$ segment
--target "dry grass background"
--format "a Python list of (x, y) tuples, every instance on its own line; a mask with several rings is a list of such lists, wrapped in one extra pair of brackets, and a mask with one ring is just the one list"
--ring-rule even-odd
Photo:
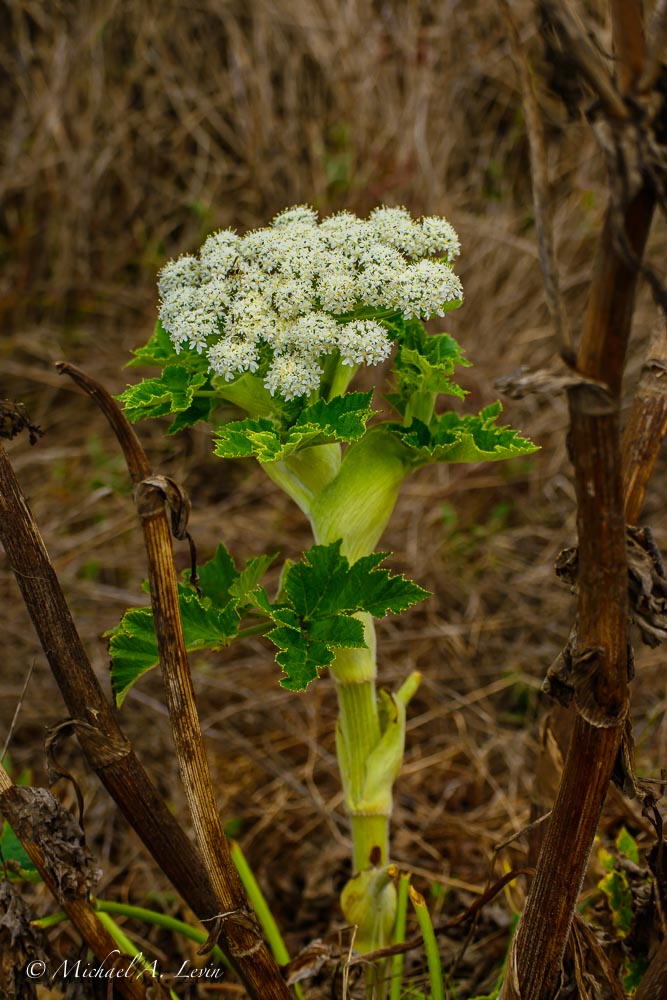
[[(138, 525), (115, 445), (97, 412), (51, 366), (61, 357), (80, 364), (116, 392), (131, 378), (121, 370), (131, 348), (147, 340), (155, 315), (155, 272), (167, 258), (195, 248), (211, 229), (260, 225), (285, 205), (308, 201), (324, 213), (346, 207), (364, 213), (380, 202), (446, 215), (461, 234), (465, 304), (447, 323), (476, 365), (462, 374), (472, 408), (494, 399), (493, 380), (522, 364), (539, 366), (553, 359), (554, 347), (537, 256), (521, 103), (506, 36), (494, 4), (480, 0), (199, 0), (95, 0), (91, 3), (8, 0), (0, 8), (0, 109), (3, 126), (0, 169), (0, 395), (23, 401), (47, 434), (34, 449), (18, 439), (9, 446), (95, 667), (106, 684), (107, 658), (103, 634), (140, 595), (143, 565)], [(574, 535), (574, 495), (565, 450), (565, 401), (530, 398), (507, 406), (508, 417), (543, 447), (532, 460), (484, 467), (451, 466), (424, 470), (408, 482), (382, 545), (394, 551), (393, 564), (436, 593), (425, 606), (380, 626), (382, 682), (394, 686), (414, 667), (424, 672), (423, 687), (411, 707), (406, 762), (397, 786), (394, 845), (395, 859), (415, 870), (418, 887), (440, 886), (433, 905), (455, 914), (485, 883), (493, 846), (526, 824), (544, 700), (538, 693), (542, 677), (567, 636), (575, 605), (551, 573), (555, 555)], [(334, 694), (326, 678), (302, 696), (280, 691), (270, 653), (260, 642), (193, 660), (224, 817), (242, 820), (241, 840), (294, 950), (340, 926), (335, 897), (346, 876), (348, 838), (334, 764)], [(138, 428), (157, 469), (184, 482), (194, 501), (192, 528), (202, 558), (211, 553), (220, 534), (239, 559), (270, 548), (295, 556), (309, 540), (304, 520), (260, 473), (246, 465), (213, 463), (205, 427), (165, 440), (158, 425)], [(572, 119), (546, 91), (542, 98), (550, 143), (557, 245), (565, 303), (575, 332), (580, 324), (605, 189), (604, 171), (584, 120)], [(6, 564), (0, 562), (0, 740), (7, 734), (27, 670), (35, 667), (9, 750), (16, 770), (27, 767), (44, 784), (43, 730), (65, 714)], [(72, 748), (69, 755), (87, 797), (88, 837), (105, 872), (99, 895), (181, 909)], [(149, 676), (127, 700), (121, 719), (169, 800), (184, 815), (157, 676)], [(640, 652), (634, 695), (641, 771), (655, 777), (666, 759), (665, 687), (660, 654)], [(504, 952), (510, 913), (506, 900), (490, 907), (457, 972), (460, 998), (490, 988)], [(629, 399), (655, 318), (650, 298), (641, 294), (628, 381)], [(648, 836), (637, 809), (612, 795), (606, 823), (612, 830), (623, 819), (640, 838)], [(524, 42), (539, 60), (539, 39), (529, 2), (516, 1)], [(657, 484), (647, 504), (647, 518), (663, 543), (667, 526)], [(181, 944), (147, 931), (168, 966)], [(585, 4), (605, 44), (604, 2)], [(519, 840), (495, 864), (523, 862), (526, 842)], [(658, 260), (667, 242), (658, 230), (649, 252)], [(460, 940), (442, 941), (447, 962), (456, 954)], [(57, 947), (68, 947), (68, 931), (58, 931)]]

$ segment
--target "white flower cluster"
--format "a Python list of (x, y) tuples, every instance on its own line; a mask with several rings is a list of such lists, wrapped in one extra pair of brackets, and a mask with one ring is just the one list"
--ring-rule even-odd
[(206, 350), (211, 370), (230, 381), (240, 373), (259, 369), (261, 343), (270, 347), (271, 360), (265, 380), (266, 388), (289, 399), (317, 390), (322, 373), (321, 358), (338, 350), (344, 365), (376, 364), (387, 358), (393, 346), (380, 322), (373, 319), (359, 319), (349, 315), (364, 307), (403, 313), (404, 318), (442, 316), (446, 303), (463, 298), (461, 285), (450, 264), (459, 251), (458, 235), (444, 218), (426, 217), (417, 223), (404, 208), (377, 208), (364, 221), (345, 211), (318, 222), (316, 211), (300, 205), (278, 215), (269, 227), (251, 231), (241, 237), (229, 229), (208, 237), (197, 257), (185, 256), (164, 266), (159, 278), (160, 318), (178, 352), (184, 344), (201, 353)]

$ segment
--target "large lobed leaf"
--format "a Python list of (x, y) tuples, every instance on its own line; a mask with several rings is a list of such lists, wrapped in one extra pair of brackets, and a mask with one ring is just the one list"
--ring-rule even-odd
[(130, 386), (118, 397), (131, 423), (143, 419), (159, 417), (171, 414), (178, 414), (170, 429), (171, 434), (200, 420), (208, 420), (211, 410), (211, 398), (197, 396), (198, 391), (208, 385), (208, 375), (206, 371), (193, 371), (180, 364), (168, 364), (158, 378), (147, 379), (136, 385)]
[(365, 646), (362, 622), (351, 616), (363, 611), (379, 618), (390, 612), (397, 614), (428, 596), (428, 592), (401, 575), (391, 575), (390, 571), (380, 567), (388, 553), (376, 553), (362, 558), (351, 565), (341, 553), (341, 541), (327, 545), (315, 545), (305, 554), (302, 561), (291, 566), (283, 581), (284, 604), (270, 608), (277, 626), (268, 636), (280, 649), (277, 660), (285, 673), (280, 685), (293, 690), (302, 690), (317, 677), (319, 669), (330, 664), (335, 648)]
[[(272, 602), (259, 581), (273, 559), (265, 555), (252, 560), (239, 572), (226, 548), (220, 544), (213, 558), (199, 569), (200, 598), (189, 585), (179, 584), (179, 601), (186, 647), (189, 651), (222, 648), (236, 637), (241, 619), (252, 612), (259, 631), (265, 631), (279, 651), (275, 658), (283, 670), (282, 687), (301, 691), (332, 661), (336, 649), (365, 646), (363, 623), (353, 615), (363, 611), (382, 618), (389, 612), (399, 613), (428, 595), (421, 587), (380, 567), (387, 553), (372, 554), (351, 565), (341, 553), (341, 541), (329, 545), (312, 547), (299, 563), (286, 563), (278, 601)], [(129, 610), (110, 634), (111, 680), (116, 701), (120, 705), (133, 684), (160, 661), (151, 607)]]
[(435, 417), (428, 426), (415, 418), (408, 427), (392, 423), (391, 429), (412, 452), (415, 464), (420, 465), (436, 462), (471, 462), (494, 461), (532, 453), (539, 447), (511, 427), (498, 426), (496, 422), (502, 410), (501, 402), (497, 402), (485, 408), (477, 415), (461, 415), (450, 411)]
[[(261, 574), (271, 560), (268, 556), (251, 561), (242, 573), (237, 570), (230, 555), (224, 546), (220, 545), (212, 559), (198, 569), (201, 599), (189, 585), (179, 584), (179, 602), (187, 651), (222, 648), (236, 636), (240, 618), (239, 605), (247, 604), (247, 590), (255, 586), (257, 573)], [(111, 684), (117, 704), (121, 705), (128, 691), (138, 678), (158, 664), (159, 656), (152, 609), (145, 607), (127, 611), (116, 628), (108, 632), (111, 663)]]
[(302, 410), (295, 422), (283, 431), (274, 421), (267, 418), (241, 420), (228, 423), (216, 431), (214, 452), (221, 457), (230, 458), (255, 456), (261, 463), (269, 463), (283, 459), (298, 449), (331, 441), (351, 442), (361, 437), (373, 412), (370, 406), (372, 393), (357, 392), (335, 397), (331, 401), (319, 400)]

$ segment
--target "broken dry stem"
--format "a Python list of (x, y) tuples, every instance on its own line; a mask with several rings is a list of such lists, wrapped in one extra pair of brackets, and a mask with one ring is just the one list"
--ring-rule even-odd
[[(577, 497), (579, 538), (577, 653), (581, 666), (571, 693), (577, 713), (559, 790), (539, 858), (535, 877), (510, 954), (507, 973), (501, 992), (502, 999), (549, 1000), (557, 993), (562, 959), (602, 807), (621, 742), (628, 708), (627, 585), (626, 535), (619, 423), (620, 393), (635, 300), (637, 267), (618, 247), (627, 246), (638, 262), (642, 259), (655, 205), (654, 191), (647, 182), (625, 206), (610, 202), (598, 247), (576, 369), (581, 375), (606, 385), (607, 393), (595, 395), (585, 385), (570, 390), (571, 438)], [(610, 0), (620, 86), (626, 94), (643, 70), (643, 37), (640, 5), (635, 1)], [(570, 35), (572, 53), (583, 40), (580, 31)], [(553, 16), (559, 17), (555, 4), (547, 4)], [(615, 97), (606, 108), (613, 118)]]
[[(138, 968), (129, 956), (121, 954), (114, 939), (102, 923), (88, 899), (84, 888), (79, 895), (73, 895), (60, 889), (49, 865), (49, 843), (39, 843), (21, 834), (25, 824), (25, 815), (27, 795), (35, 790), (25, 787), (18, 788), (12, 782), (4, 767), (0, 764), (0, 810), (21, 841), (23, 848), (54, 898), (63, 909), (100, 964), (109, 974), (108, 980), (122, 996), (130, 1000), (146, 1000), (147, 993)], [(35, 815), (31, 817), (32, 829), (39, 828), (38, 804), (34, 803)]]
[[(573, 693), (577, 714), (560, 787), (538, 863), (537, 871), (512, 949), (510, 962), (501, 997), (519, 997), (523, 1000), (547, 1000), (555, 995), (564, 950), (608, 785), (621, 741), (628, 703), (627, 620), (627, 570), (619, 421), (619, 401), (626, 350), (632, 319), (637, 272), (617, 253), (614, 237), (615, 210), (610, 207), (600, 241), (577, 363), (578, 372), (609, 387), (606, 400), (584, 386), (570, 390), (572, 440), (578, 508), (579, 567), (578, 584), (578, 653), (582, 658), (584, 684)], [(627, 238), (635, 254), (641, 258), (653, 214), (653, 191), (643, 188), (623, 216)]]
[(265, 943), (233, 862), (217, 808), (197, 710), (191, 673), (183, 634), (169, 522), (165, 510), (165, 492), (156, 479), (150, 478), (150, 467), (136, 436), (113, 398), (88, 376), (69, 365), (59, 365), (60, 370), (70, 375), (98, 402), (119, 439), (135, 486), (135, 495), (147, 552), (150, 590), (161, 669), (179, 769), (191, 814), (197, 842), (218, 901), (218, 906), (206, 916), (212, 921), (210, 940), (214, 943), (218, 936), (252, 997), (258, 1000), (285, 1000), (292, 995)]
[(0, 444), (0, 537), (34, 626), (69, 713), (68, 725), (75, 734), (88, 761), (129, 823), (135, 830), (159, 866), (194, 912), (203, 920), (216, 911), (216, 898), (198, 852), (166, 805), (137, 758), (128, 739), (119, 727), (115, 713), (104, 694), (85, 652), (42, 538), (4, 448)]

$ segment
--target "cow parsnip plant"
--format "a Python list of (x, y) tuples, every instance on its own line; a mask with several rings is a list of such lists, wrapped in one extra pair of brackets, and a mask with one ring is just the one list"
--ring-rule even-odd
[[(121, 398), (130, 420), (173, 415), (170, 434), (202, 420), (212, 423), (214, 453), (221, 458), (254, 458), (310, 520), (315, 544), (298, 562), (284, 565), (277, 595), (270, 595), (260, 581), (272, 558), (262, 555), (238, 570), (224, 544), (199, 571), (199, 593), (184, 579), (179, 597), (188, 649), (220, 648), (239, 636), (262, 632), (275, 644), (283, 687), (303, 691), (326, 666), (336, 686), (339, 706), (337, 749), (346, 807), (352, 823), (354, 876), (342, 894), (345, 917), (358, 927), (356, 947), (363, 952), (388, 943), (394, 919), (396, 889), (387, 874), (392, 788), (403, 758), (406, 707), (420, 680), (412, 673), (396, 693), (378, 690), (374, 618), (400, 613), (428, 595), (421, 587), (381, 567), (387, 554), (375, 551), (405, 477), (428, 463), (493, 461), (533, 452), (534, 445), (511, 428), (498, 426), (499, 402), (472, 416), (439, 409), (439, 397), (466, 395), (452, 377), (457, 366), (468, 364), (455, 340), (446, 333), (428, 335), (423, 322), (461, 305), (463, 288), (451, 265), (460, 250), (457, 235), (446, 220), (434, 216), (415, 221), (404, 208), (377, 208), (365, 221), (345, 211), (319, 221), (315, 211), (302, 205), (279, 214), (269, 226), (240, 236), (229, 230), (210, 235), (197, 256), (185, 256), (165, 266), (159, 278), (160, 319), (152, 339), (136, 353), (134, 364), (161, 366), (162, 374), (128, 388)], [(111, 636), (112, 680), (119, 704), (134, 681), (159, 661), (150, 608), (129, 610)], [(394, 415), (372, 409), (372, 392), (349, 391), (356, 372), (361, 365), (377, 365), (392, 357), (387, 399)], [(246, 417), (221, 423), (216, 412), (233, 403)]]

